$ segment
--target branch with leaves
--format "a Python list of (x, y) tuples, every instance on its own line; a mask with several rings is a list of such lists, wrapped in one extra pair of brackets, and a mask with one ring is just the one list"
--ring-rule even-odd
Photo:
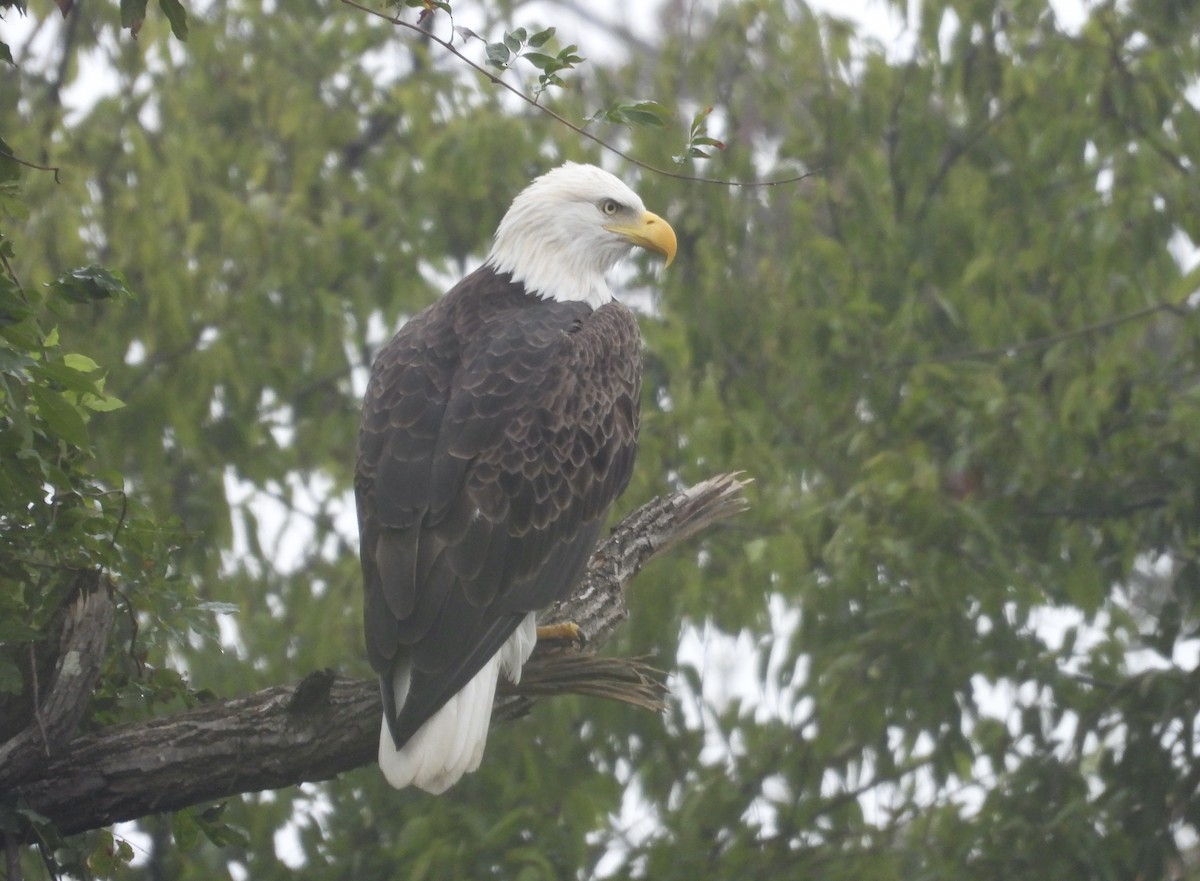
[[(566, 83), (558, 74), (564, 71), (573, 69), (585, 60), (577, 54), (578, 46), (571, 44), (552, 55), (543, 52), (530, 50), (541, 49), (554, 35), (556, 29), (551, 27), (530, 35), (525, 28), (519, 28), (506, 32), (502, 41), (486, 44), (487, 63), (501, 71), (507, 71), (519, 58), (524, 60), (540, 71), (533, 98), (535, 104), (550, 86), (563, 87)], [(466, 39), (484, 39), (469, 29), (455, 26), (455, 31)]]
[(984, 349), (976, 349), (898, 361), (889, 366), (889, 370), (901, 369), (928, 364), (938, 364), (968, 361), (983, 361), (1015, 356), (1020, 354), (1045, 349), (1056, 344), (1107, 332), (1127, 324), (1143, 320), (1162, 313), (1183, 317), (1194, 314), (1196, 310), (1189, 302), (1191, 298), (1191, 293), (1180, 302), (1160, 302), (1136, 310), (1082, 326), (1043, 336)]
[[(546, 106), (539, 100), (548, 87), (565, 85), (558, 73), (573, 68), (585, 59), (577, 55), (578, 47), (571, 44), (554, 55), (528, 50), (542, 48), (553, 34), (554, 28), (532, 34), (520, 28), (506, 33), (503, 40), (490, 43), (469, 29), (454, 27), (455, 32), (466, 39), (479, 39), (485, 43), (487, 64), (504, 72), (522, 58), (541, 71), (534, 95), (529, 95), (470, 58), (450, 41), (437, 36), (425, 27), (428, 17), (438, 10), (451, 14), (450, 4), (441, 0), (400, 0), (392, 4), (421, 9), (417, 23), (372, 8), (354, 0), (340, 0), (346, 5), (418, 34), (424, 39), (430, 40), (463, 63), (522, 101), (605, 150), (651, 173), (680, 180), (736, 187), (766, 187), (797, 182), (815, 174), (811, 171), (774, 180), (740, 181), (694, 175), (662, 168), (640, 160)], [(655, 101), (618, 102), (588, 118), (587, 122), (602, 120), (618, 124), (664, 126), (671, 113)], [(674, 157), (678, 163), (695, 158), (712, 158), (705, 148), (724, 149), (725, 143), (708, 136), (705, 126), (713, 108), (708, 108), (693, 117), (685, 149)], [(530, 46), (532, 37), (542, 39), (541, 44)]]

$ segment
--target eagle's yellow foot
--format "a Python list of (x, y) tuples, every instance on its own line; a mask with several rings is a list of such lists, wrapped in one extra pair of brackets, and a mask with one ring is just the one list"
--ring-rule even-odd
[(538, 642), (570, 642), (582, 648), (587, 642), (586, 635), (575, 622), (568, 621), (549, 625), (537, 627), (536, 633)]

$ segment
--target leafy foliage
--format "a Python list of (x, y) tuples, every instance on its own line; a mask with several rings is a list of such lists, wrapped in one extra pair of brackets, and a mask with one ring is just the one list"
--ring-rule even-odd
[[(525, 28), (519, 27), (504, 33), (503, 40), (485, 44), (485, 55), (487, 64), (502, 71), (508, 70), (519, 60), (523, 60), (540, 71), (533, 94), (533, 100), (537, 101), (550, 86), (563, 87), (567, 84), (559, 74), (564, 71), (573, 70), (585, 60), (578, 54), (578, 46), (573, 44), (566, 46), (553, 55), (540, 51), (530, 51), (541, 49), (553, 38), (556, 29), (552, 27), (531, 33)], [(461, 27), (455, 29), (464, 38), (483, 39), (467, 28)]]
[(713, 157), (713, 153), (708, 148), (725, 149), (725, 144), (707, 134), (707, 121), (713, 110), (711, 106), (700, 111), (695, 115), (689, 128), (688, 139), (683, 153), (673, 157), (673, 161), (680, 165), (688, 159), (701, 158), (708, 159)]
[[(120, 0), (121, 27), (129, 29), (132, 36), (137, 37), (142, 28), (149, 0)], [(187, 13), (180, 0), (157, 0), (160, 9), (169, 22), (173, 35), (180, 40), (186, 40), (188, 35)]]
[[(94, 728), (178, 705), (186, 695), (183, 679), (164, 662), (170, 640), (186, 633), (191, 614), (178, 614), (188, 591), (169, 570), (173, 531), (125, 493), (120, 475), (96, 467), (91, 431), (93, 419), (125, 406), (106, 389), (106, 374), (90, 356), (64, 349), (57, 326), (47, 327), (47, 320), (65, 319), (82, 306), (101, 308), (133, 296), (117, 274), (92, 266), (73, 270), (38, 288), (27, 288), (13, 269), (15, 244), (4, 231), (13, 216), (25, 216), (16, 187), (9, 187), (0, 234), (0, 421), (0, 741), (39, 723), (36, 708), (57, 661), (58, 642), (67, 608), (81, 591), (108, 590), (118, 595), (123, 611), (105, 673), (81, 724)], [(67, 842), (46, 819), (25, 807), (18, 796), (9, 792), (0, 797), (0, 831), (22, 837), (35, 836), (48, 869), (59, 872), (108, 874), (133, 857), (129, 845), (104, 831)], [(6, 184), (16, 184), (20, 169), (11, 161), (0, 166)], [(174, 617), (171, 629), (144, 627)], [(202, 632), (206, 622), (193, 621)]]
[[(636, 188), (679, 232), (681, 255), (643, 319), (648, 359), (642, 451), (628, 506), (675, 482), (746, 468), (757, 480), (751, 516), (640, 578), (623, 646), (674, 668), (676, 699), (666, 719), (584, 701), (559, 701), (493, 733), (483, 768), (441, 799), (390, 791), (369, 768), (328, 784), (230, 802), (224, 812), (139, 822), (147, 864), (95, 871), (177, 877), (438, 877), (1193, 878), (1200, 770), (1194, 754), (1200, 448), (1193, 242), (1199, 242), (1195, 12), (1178, 4), (1100, 4), (1070, 30), (1042, 3), (922, 3), (903, 58), (857, 38), (852, 26), (793, 3), (745, 0), (662, 21), (660, 43), (553, 95), (564, 116), (626, 126), (629, 149), (652, 162), (719, 153), (721, 175), (746, 181), (819, 168), (799, 186), (733, 189), (643, 175)], [(329, 665), (364, 673), (348, 488), (357, 400), (369, 356), (396, 324), (475, 264), (507, 200), (528, 178), (561, 158), (590, 159), (566, 131), (502, 105), (494, 92), (372, 20), (313, 1), (265, 15), (254, 3), (225, 3), (192, 15), (186, 51), (163, 51), (168, 29), (148, 26), (131, 49), (114, 10), (82, 5), (70, 52), (108, 52), (117, 82), (92, 105), (73, 110), (0, 96), (0, 126), (21, 156), (54, 145), (71, 174), (31, 176), (19, 250), (7, 239), (3, 311), (18, 338), (0, 364), (8, 418), (29, 426), (13, 489), (38, 553), (69, 562), (94, 553), (116, 580), (167, 586), (136, 595), (141, 640), (197, 687), (228, 695)], [(177, 519), (190, 539), (161, 583), (136, 571), (112, 488), (129, 488), (155, 523)], [(547, 31), (489, 19), (495, 67), (550, 57)], [(131, 684), (172, 700), (170, 684), (127, 671), (108, 680), (90, 725), (129, 717)], [(38, 623), (42, 593), (5, 582), (0, 620)], [(612, 95), (668, 96), (692, 116), (684, 151), (668, 142), (661, 105)], [(60, 59), (42, 58), (18, 72), (30, 95), (52, 93)], [(226, 612), (225, 641), (186, 635), (204, 608)], [(48, 476), (87, 491), (34, 497)], [(123, 278), (141, 296), (116, 304), (102, 296)], [(22, 297), (14, 278), (62, 279)]]
[(588, 121), (609, 123), (626, 126), (641, 125), (662, 128), (671, 114), (663, 105), (653, 101), (622, 102), (617, 101), (589, 116)]

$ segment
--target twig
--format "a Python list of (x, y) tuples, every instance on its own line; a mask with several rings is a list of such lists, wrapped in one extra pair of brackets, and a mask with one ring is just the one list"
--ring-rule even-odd
[(100, 493), (101, 496), (110, 495), (119, 495), (121, 502), (121, 509), (117, 524), (113, 529), (109, 544), (109, 550), (115, 550), (118, 537), (126, 522), (128, 511), (128, 495), (122, 490), (111, 490)]
[[(1135, 112), (1122, 113), (1113, 101), (1114, 113), (1125, 123), (1132, 127), (1137, 134), (1163, 159), (1177, 172), (1189, 178), (1193, 175), (1191, 170), (1181, 157), (1159, 142), (1155, 136), (1147, 129)], [(1109, 59), (1118, 72), (1129, 97), (1133, 98), (1138, 81), (1136, 74), (1131, 70), (1121, 54), (1120, 37), (1104, 16), (1096, 16), (1108, 39)]]
[(20, 280), (2, 250), (0, 250), (0, 263), (6, 273), (12, 280), (22, 301), (26, 306), (30, 305), (26, 292)]
[[(65, 87), (70, 69), (70, 64), (75, 55), (75, 49), (80, 37), (81, 22), (86, 17), (80, 14), (67, 15), (63, 33), (61, 52), (53, 79), (48, 85), (44, 103), (49, 110), (62, 109), (62, 92)], [(61, 122), (61, 116), (52, 112), (43, 113), (44, 123), (40, 134), (39, 143), (50, 144), (53, 130), (56, 124)]]
[(939, 165), (933, 177), (929, 182), (920, 204), (914, 214), (914, 222), (920, 226), (934, 198), (956, 163), (964, 156), (989, 132), (1015, 109), (1023, 104), (1023, 97), (1019, 97), (1004, 106), (959, 140), (950, 142), (948, 147), (943, 151)]
[(642, 658), (603, 657), (588, 653), (572, 653), (557, 651), (544, 662), (533, 664), (522, 675), (520, 683), (514, 684), (502, 680), (498, 687), (498, 695), (514, 695), (528, 698), (559, 695), (567, 693), (610, 699), (654, 712), (665, 709), (664, 696), (668, 693), (664, 681), (666, 673), (649, 665)]
[(1023, 353), (1029, 351), (1048, 347), (1057, 343), (1113, 329), (1121, 325), (1145, 318), (1160, 312), (1168, 312), (1185, 317), (1193, 311), (1183, 303), (1159, 303), (1092, 324), (1033, 339), (991, 348), (958, 352), (917, 359), (911, 359), (894, 362), (889, 369), (906, 368), (928, 364), (946, 363), (970, 360), (984, 360)]
[(21, 158), (9, 152), (0, 151), (0, 155), (21, 165), (36, 170), (52, 172), (56, 184), (60, 184), (60, 167), (56, 166), (50, 166), (38, 164)]
[(46, 730), (42, 713), (40, 689), (37, 672), (38, 664), (35, 649), (35, 643), (29, 642), (28, 650), (30, 667), (31, 693), (33, 715), (38, 727), (46, 754), (50, 755), (51, 750), (49, 738)]
[(110, 579), (107, 579), (107, 586), (111, 590), (125, 602), (125, 612), (129, 620), (131, 633), (128, 646), (127, 653), (136, 665), (139, 678), (145, 674), (145, 665), (137, 655), (136, 644), (140, 631), (139, 621), (133, 603), (127, 594)]
[(468, 57), (448, 41), (419, 26), (364, 5), (354, 0), (340, 0), (344, 4), (419, 34), (424, 39), (431, 40), (494, 84), (506, 90), (534, 108), (604, 149), (651, 173), (680, 180), (734, 187), (770, 187), (797, 182), (818, 174), (818, 170), (775, 180), (746, 182), (691, 175), (658, 167), (638, 159), (572, 122), (505, 81)]

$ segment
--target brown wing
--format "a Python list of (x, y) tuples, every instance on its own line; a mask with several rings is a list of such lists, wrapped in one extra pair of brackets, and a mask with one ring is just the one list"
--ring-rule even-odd
[[(633, 316), (616, 302), (594, 311), (584, 304), (540, 301), (486, 267), (475, 273), (403, 328), (377, 358), (363, 407), (356, 483), (365, 592), (367, 655), (380, 678), (387, 717), (398, 748), (489, 660), (529, 611), (541, 609), (567, 593), (581, 573), (601, 531), (609, 507), (628, 482), (637, 445), (640, 342)], [(407, 681), (407, 694), (395, 700), (393, 681)]]

